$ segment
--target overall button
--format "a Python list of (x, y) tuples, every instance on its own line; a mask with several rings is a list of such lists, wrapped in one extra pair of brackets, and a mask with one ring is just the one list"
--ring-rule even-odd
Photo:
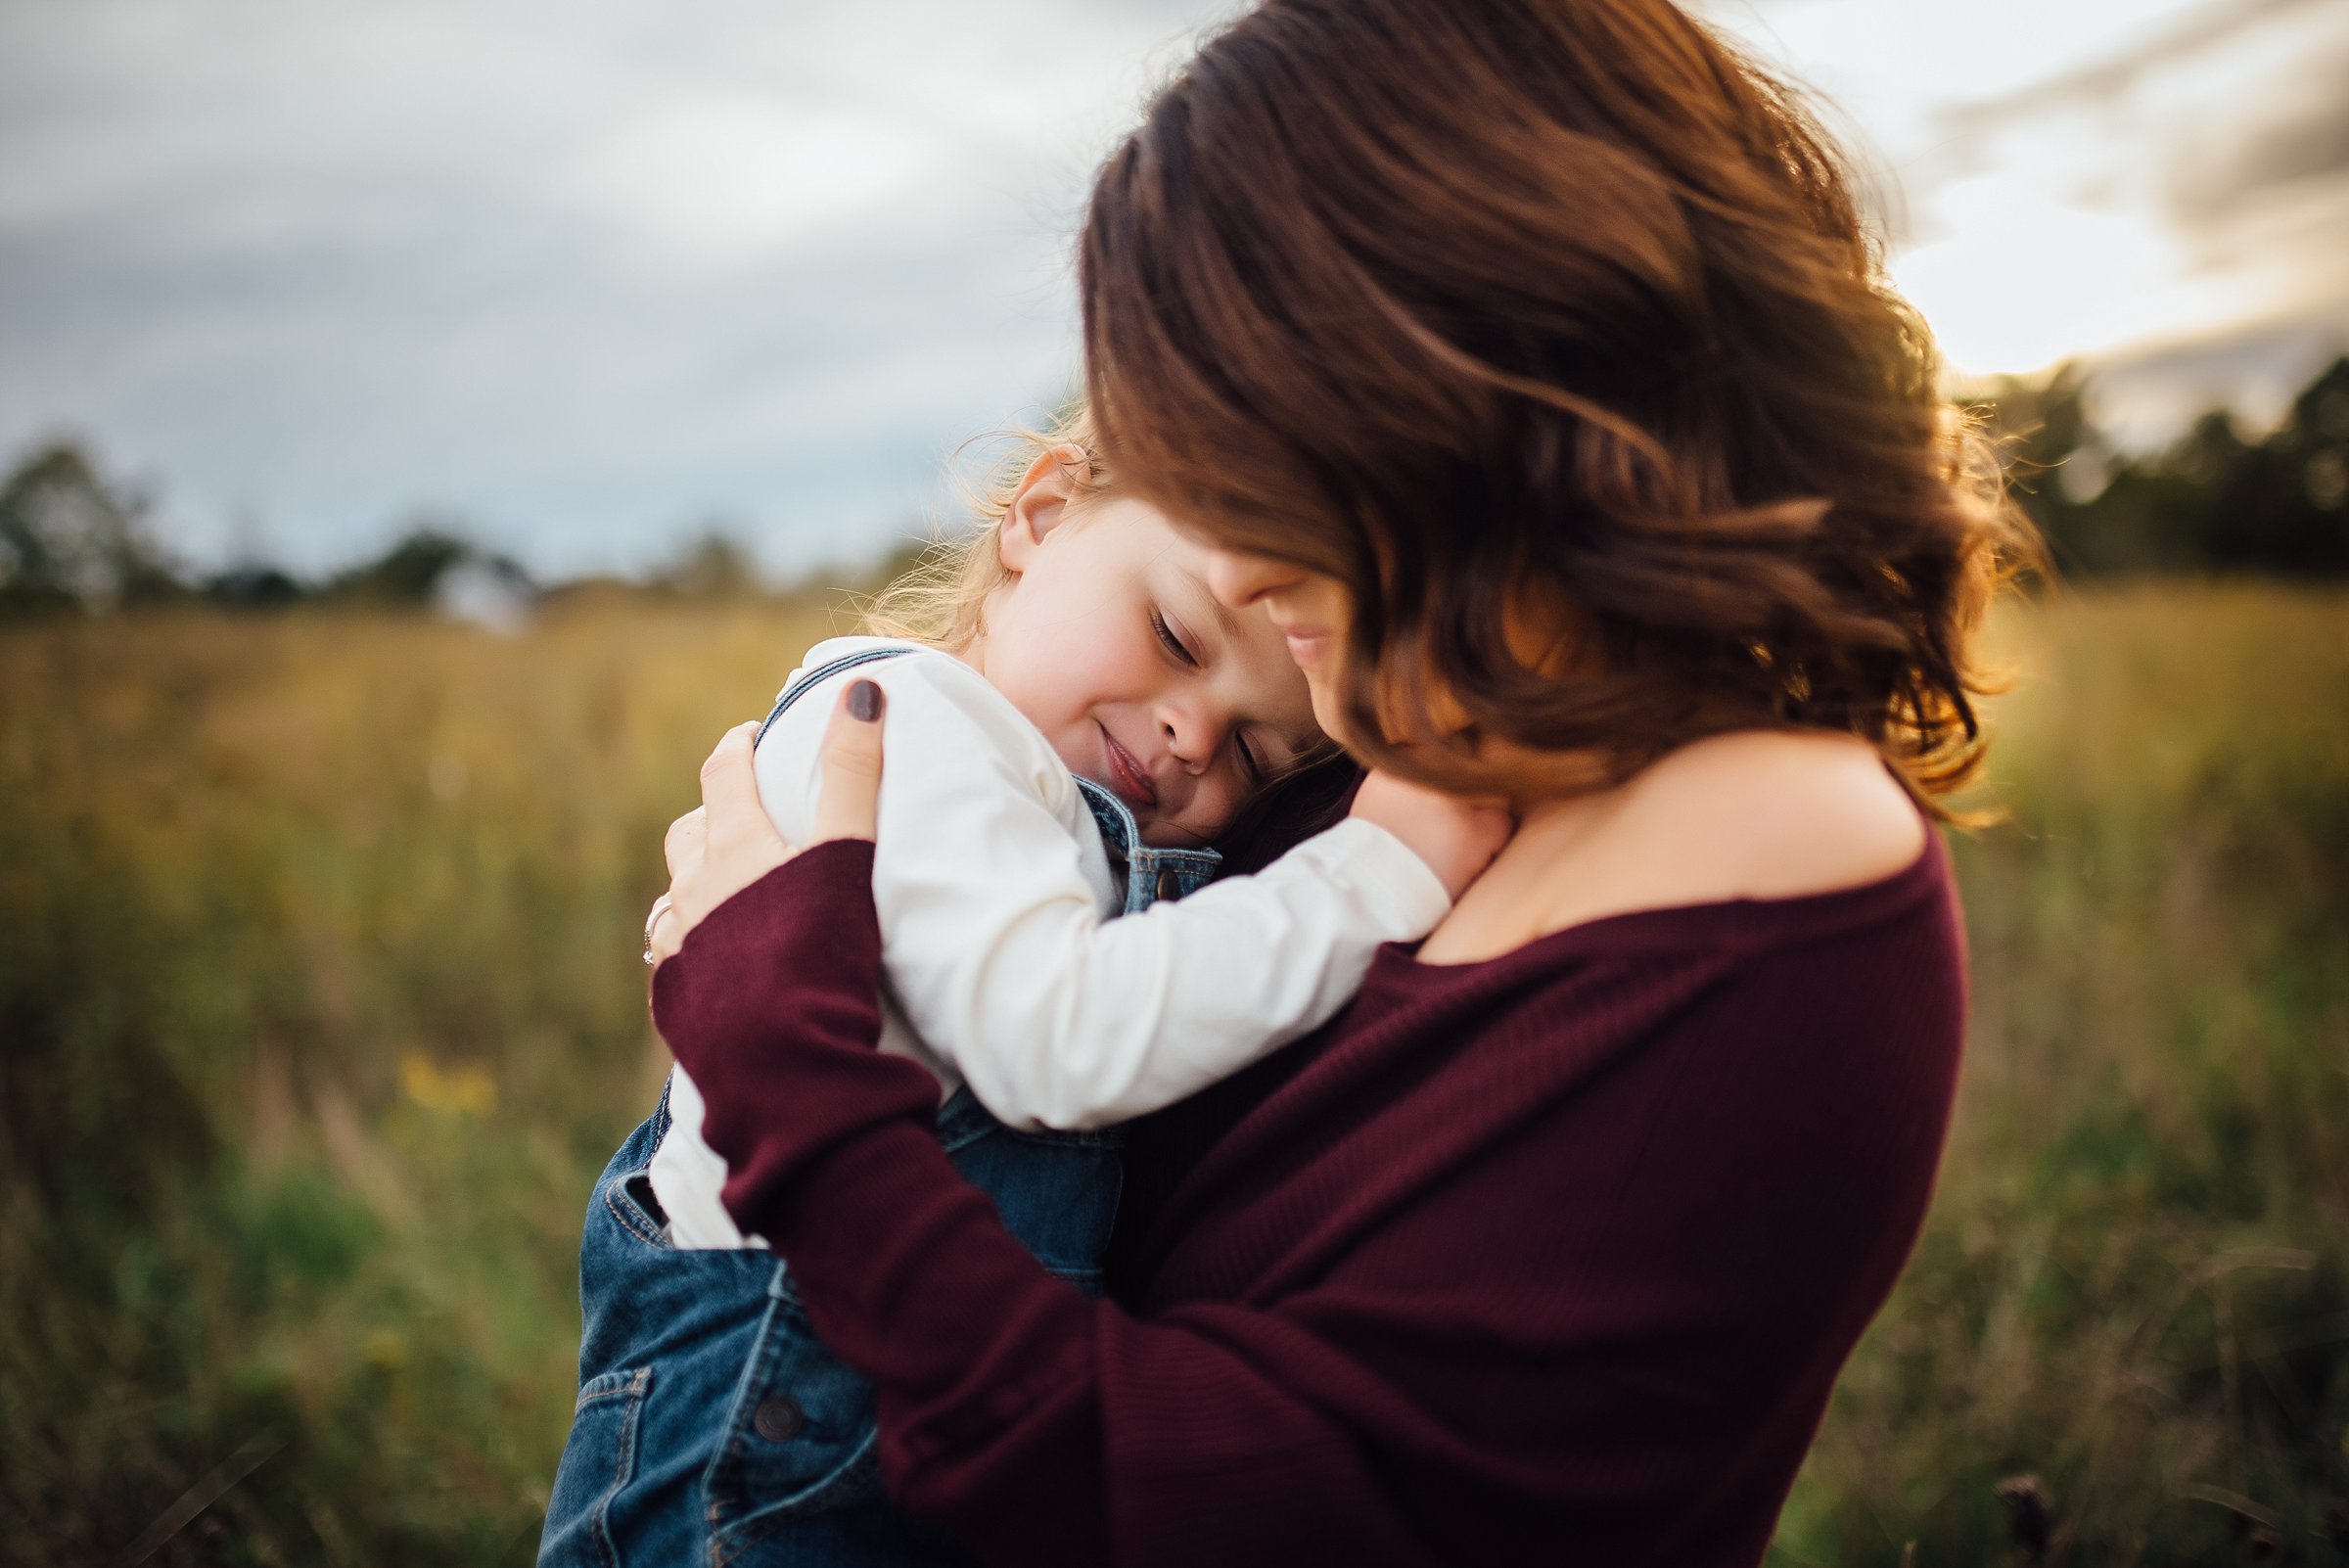
[(1157, 876), (1155, 888), (1158, 900), (1171, 900), (1179, 897), (1181, 890), (1179, 878), (1172, 868), (1161, 870)]
[(754, 1413), (754, 1427), (761, 1438), (778, 1443), (787, 1442), (799, 1434), (805, 1423), (804, 1413), (796, 1402), (787, 1396), (774, 1396), (760, 1401)]

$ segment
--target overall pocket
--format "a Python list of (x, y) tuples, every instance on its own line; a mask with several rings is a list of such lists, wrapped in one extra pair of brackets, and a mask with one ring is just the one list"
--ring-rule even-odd
[[(764, 1313), (701, 1486), (713, 1562), (763, 1562), (789, 1538), (788, 1560), (929, 1565), (969, 1561), (959, 1546), (889, 1506), (881, 1481), (873, 1387), (820, 1343), (801, 1303), (787, 1264), (774, 1269)], [(1047, 1268), (1091, 1293), (1098, 1289), (1101, 1252), (1115, 1215), (1121, 1176), (1117, 1130), (1019, 1132), (1002, 1126), (963, 1087), (943, 1104), (937, 1124), (942, 1146), (962, 1175), (990, 1195), (1006, 1226)]]
[(621, 1560), (609, 1518), (613, 1500), (635, 1473), (638, 1419), (653, 1376), (650, 1367), (601, 1373), (582, 1385), (575, 1407), (574, 1423), (555, 1475), (538, 1560), (541, 1568), (614, 1568)]
[(707, 1515), (727, 1555), (799, 1517), (882, 1499), (872, 1386), (824, 1348), (785, 1282), (787, 1273), (776, 1280), (756, 1348), (739, 1384), (704, 1485)]

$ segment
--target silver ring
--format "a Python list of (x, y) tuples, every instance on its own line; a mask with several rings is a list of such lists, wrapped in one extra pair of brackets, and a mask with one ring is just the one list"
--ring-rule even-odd
[(665, 891), (655, 900), (648, 915), (644, 929), (643, 962), (648, 966), (655, 966), (660, 961), (652, 947), (653, 934), (663, 916), (672, 911), (671, 896)]

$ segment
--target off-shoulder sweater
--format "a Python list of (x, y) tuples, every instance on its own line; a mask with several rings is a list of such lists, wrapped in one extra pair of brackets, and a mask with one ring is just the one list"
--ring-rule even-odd
[(1402, 945), (1381, 949), (1358, 997), (1330, 1023), (1194, 1101), (1191, 1161), (1157, 1191), (1123, 1249), (1125, 1289), (1100, 1301), (1044, 1272), (949, 1164), (932, 1135), (936, 1084), (916, 1063), (873, 1050), (880, 943), (868, 887), (871, 846), (839, 840), (798, 856), (711, 914), (654, 978), (655, 1023), (708, 1096), (707, 1136), (728, 1159), (727, 1207), (776, 1245), (824, 1341), (877, 1385), (883, 1469), (893, 1496), (1002, 1564), (1474, 1564), (1745, 1565), (1759, 1561), (1843, 1361), (1898, 1276), (1924, 1216), (1954, 1093), (1964, 1013), (1963, 946), (1946, 853), (1936, 838), (1911, 866), (1876, 883), (1821, 895), (1640, 911), (1570, 927), (1486, 962), (1432, 967)]

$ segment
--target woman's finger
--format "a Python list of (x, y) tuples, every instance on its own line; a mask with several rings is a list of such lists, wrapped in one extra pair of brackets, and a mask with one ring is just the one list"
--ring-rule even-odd
[(713, 844), (732, 844), (747, 838), (766, 838), (775, 832), (759, 798), (753, 756), (754, 741), (759, 725), (748, 721), (725, 732), (702, 767), (700, 778), (709, 838)]
[(705, 808), (698, 807), (672, 821), (665, 836), (664, 843), (665, 859), (672, 881), (685, 872), (688, 867), (698, 863), (707, 835), (707, 817)]
[(882, 729), (886, 699), (878, 683), (861, 678), (852, 682), (834, 708), (819, 754), (820, 787), (812, 842), (849, 838), (871, 840), (877, 836), (878, 798), (883, 766)]
[(670, 894), (664, 893), (657, 900), (647, 919), (644, 940), (644, 953), (648, 964), (655, 965), (674, 953), (681, 944), (684, 922), (676, 912)]

